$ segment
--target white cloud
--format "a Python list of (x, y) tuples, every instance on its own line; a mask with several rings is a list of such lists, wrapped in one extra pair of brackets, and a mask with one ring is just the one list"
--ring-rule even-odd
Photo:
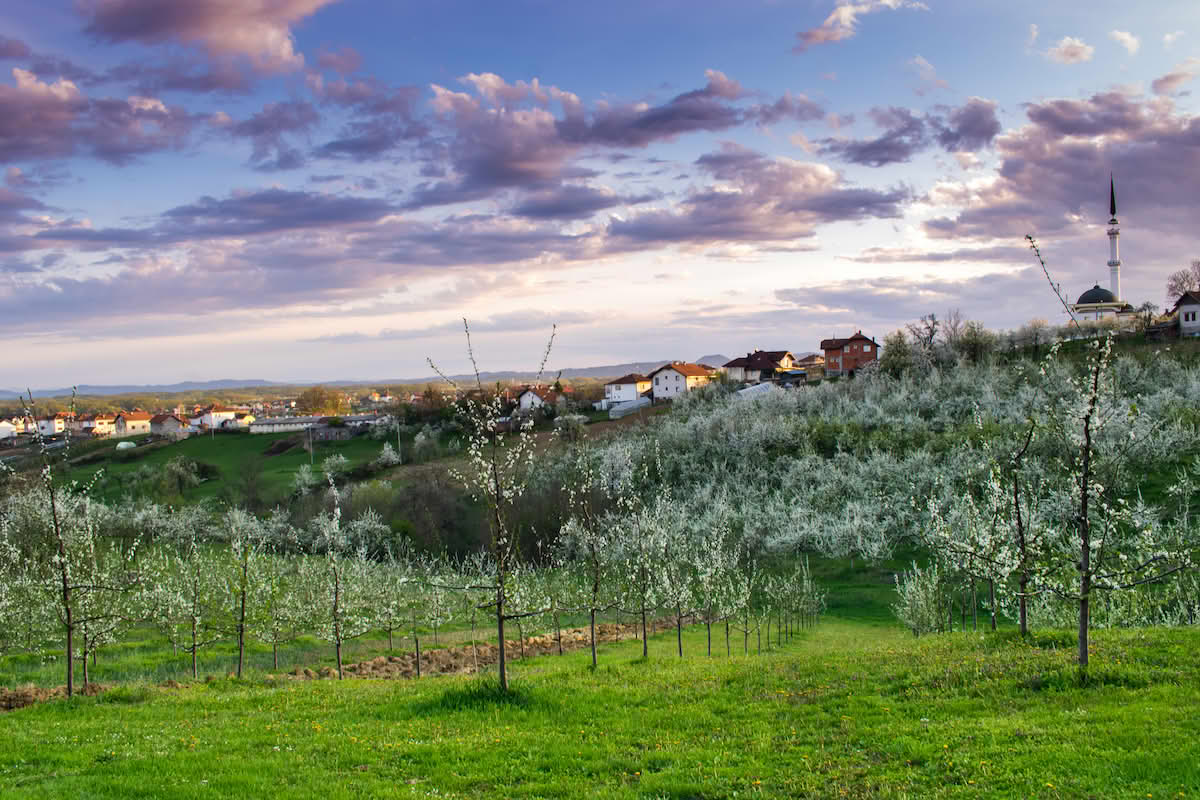
[(1031, 23), (1029, 26), (1029, 33), (1026, 47), (1031, 49), (1036, 42), (1039, 35), (1039, 26), (1035, 23)]
[[(930, 87), (943, 89), (949, 88), (949, 84), (938, 76), (935, 68), (930, 62), (920, 55), (918, 55), (906, 63), (917, 72), (921, 80)], [(927, 87), (917, 88), (917, 94), (921, 95), (925, 93)]]
[(1094, 54), (1095, 48), (1087, 44), (1080, 39), (1067, 36), (1045, 52), (1046, 57), (1059, 63), (1066, 64), (1082, 63), (1091, 60)]
[(836, 6), (820, 27), (797, 33), (798, 42), (792, 52), (803, 52), (813, 45), (837, 42), (853, 37), (857, 31), (858, 20), (860, 16), (884, 10), (913, 9), (929, 11), (929, 7), (920, 0), (839, 0)]
[(1140, 41), (1138, 37), (1128, 32), (1118, 30), (1114, 30), (1109, 33), (1109, 37), (1127, 50), (1131, 56), (1136, 54), (1140, 47)]
[(1163, 43), (1165, 48), (1170, 49), (1178, 39), (1184, 35), (1184, 31), (1180, 30), (1168, 33), (1163, 36)]

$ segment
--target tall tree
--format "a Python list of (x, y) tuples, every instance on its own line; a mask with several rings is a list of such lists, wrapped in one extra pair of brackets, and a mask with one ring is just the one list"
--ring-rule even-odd
[[(475, 392), (467, 394), (460, 407), (467, 432), (467, 456), (465, 468), (456, 474), (477, 498), (484, 501), (488, 509), (490, 566), (493, 571), (489, 588), (493, 599), (487, 605), (495, 614), (498, 650), (498, 674), (501, 691), (509, 691), (505, 623), (541, 613), (540, 609), (519, 608), (521, 563), (514, 521), (516, 503), (525, 491), (533, 458), (532, 420), (526, 420), (513, 437), (497, 432), (505, 410), (500, 395), (487, 398), (471, 342), (469, 326), (464, 318), (467, 352), (475, 374)], [(553, 328), (537, 376), (539, 382), (550, 353), (555, 335)], [(430, 366), (451, 385), (457, 387), (430, 359)]]
[(1186, 292), (1200, 290), (1200, 259), (1194, 259), (1189, 266), (1170, 274), (1166, 283), (1166, 305), (1171, 306)]

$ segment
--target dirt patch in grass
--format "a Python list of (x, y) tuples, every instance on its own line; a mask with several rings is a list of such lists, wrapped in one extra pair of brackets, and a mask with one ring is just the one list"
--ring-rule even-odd
[[(27, 686), (9, 689), (0, 685), (0, 711), (9, 711), (18, 709), (38, 703), (67, 696), (66, 685), (50, 688), (31, 686)], [(78, 693), (88, 696), (96, 696), (112, 687), (96, 683), (90, 683), (80, 689)]]
[(281, 439), (274, 442), (264, 451), (264, 456), (269, 457), (281, 454), (301, 444), (301, 440), (298, 436), (285, 439)]
[[(420, 658), (421, 675), (446, 674), (469, 674), (496, 663), (499, 657), (498, 647), (488, 641), (456, 647), (422, 650)], [(380, 679), (397, 679), (416, 678), (416, 652), (404, 652), (344, 666), (344, 672), (349, 677)], [(515, 640), (506, 640), (506, 658), (511, 661), (559, 653), (559, 642), (554, 632)], [(640, 637), (640, 624), (597, 624), (597, 644), (603, 644)], [(588, 627), (561, 630), (561, 648), (563, 652), (590, 647), (590, 635)], [(337, 671), (329, 666), (319, 670), (297, 667), (286, 674), (289, 678), (301, 680), (337, 679)], [(650, 635), (674, 627), (670, 622), (658, 621), (648, 625)]]

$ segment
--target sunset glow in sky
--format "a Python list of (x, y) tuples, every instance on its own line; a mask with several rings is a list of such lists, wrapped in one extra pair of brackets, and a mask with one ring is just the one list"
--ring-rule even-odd
[(469, 317), (484, 369), (536, 368), (552, 322), (559, 325), (552, 368), (742, 352), (752, 348), (815, 351), (820, 338), (862, 331), (878, 338), (925, 313), (955, 309), (996, 329), (1064, 316), (1021, 237), (1037, 234), (1056, 278), (1071, 297), (1106, 279), (1108, 175), (1116, 175), (1125, 301), (1162, 303), (1166, 275), (1200, 256), (1200, 3), (1014, 0), (651, 0), (635, 3), (295, 0), (7, 0), (0, 19), (0, 388), (250, 378), (300, 382), (424, 376), (429, 355), (449, 372), (466, 371), (460, 318)]

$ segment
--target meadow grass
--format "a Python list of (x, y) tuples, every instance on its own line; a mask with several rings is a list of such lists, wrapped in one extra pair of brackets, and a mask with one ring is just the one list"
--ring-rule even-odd
[[(97, 462), (78, 466), (65, 471), (66, 479), (87, 483), (101, 468), (108, 481), (102, 481), (92, 494), (99, 500), (117, 500), (123, 493), (116, 478), (145, 466), (160, 468), (172, 459), (181, 456), (216, 468), (219, 475), (183, 492), (183, 500), (189, 502), (218, 497), (223, 487), (251, 462), (260, 460), (262, 486), (269, 497), (285, 496), (289, 491), (295, 474), (302, 464), (310, 463), (310, 453), (299, 445), (279, 454), (267, 456), (266, 451), (278, 441), (296, 437), (294, 433), (266, 434), (225, 434), (199, 435), (148, 451), (140, 458), (118, 455), (114, 441), (108, 440), (109, 457)], [(315, 442), (311, 462), (318, 471), (322, 460), (336, 453), (344, 455), (352, 468), (378, 458), (383, 443), (361, 435), (347, 441)]]
[(676, 657), (671, 633), (651, 639), (651, 658), (642, 660), (638, 641), (604, 645), (594, 673), (584, 651), (514, 663), (512, 696), (503, 696), (486, 676), (394, 681), (213, 680), (170, 690), (134, 683), (94, 697), (44, 703), (0, 716), (0, 796), (11, 798), (80, 797), (393, 797), (1019, 797), (1190, 797), (1200, 793), (1200, 676), (1195, 657), (1200, 638), (1196, 630), (1097, 631), (1094, 661), (1087, 685), (1078, 681), (1068, 635), (954, 634), (915, 639), (897, 629), (834, 619), (762, 655), (705, 656), (703, 627), (687, 631), (684, 660)]

